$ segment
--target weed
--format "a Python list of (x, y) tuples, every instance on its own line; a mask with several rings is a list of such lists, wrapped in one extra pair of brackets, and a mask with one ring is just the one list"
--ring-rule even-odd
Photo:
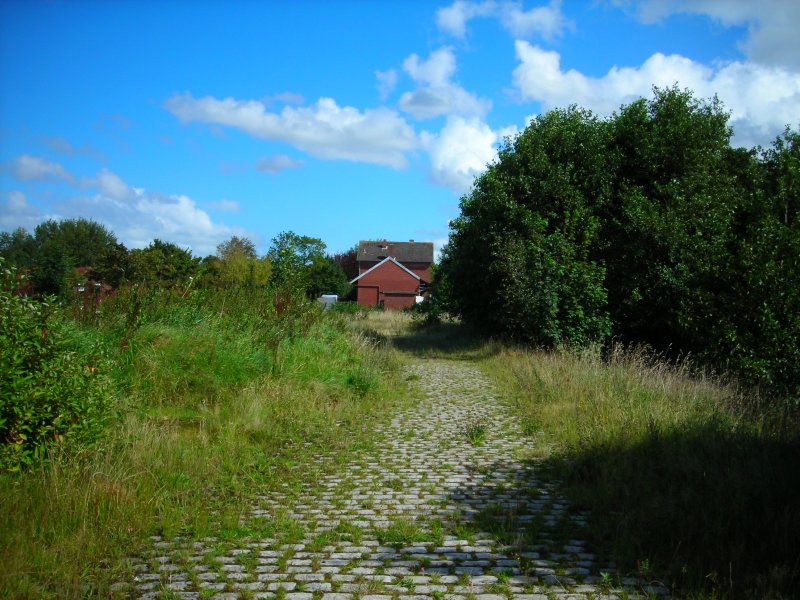
[(463, 434), (472, 446), (481, 446), (485, 442), (487, 433), (485, 421), (482, 419), (476, 417), (472, 417), (463, 428)]
[[(542, 352), (507, 348), (483, 363), (509, 404), (518, 414), (522, 430), (538, 437), (534, 448), (537, 472), (544, 481), (562, 479), (571, 505), (589, 512), (587, 533), (596, 550), (628, 572), (636, 572), (648, 581), (667, 578), (682, 596), (790, 596), (800, 583), (800, 568), (786, 557), (796, 556), (796, 540), (800, 538), (800, 520), (794, 507), (796, 494), (787, 483), (800, 468), (800, 422), (786, 406), (756, 402), (729, 383), (694, 371), (688, 362), (671, 364), (641, 349), (626, 349), (616, 346), (604, 353)], [(556, 546), (573, 535), (574, 525), (564, 518), (550, 533)], [(784, 572), (786, 577), (770, 578), (772, 572)], [(710, 579), (708, 573), (729, 574)]]
[[(390, 403), (402, 400), (403, 381), (394, 381), (396, 362), (392, 352), (350, 332), (339, 316), (297, 311), (278, 316), (262, 292), (190, 290), (187, 294), (152, 289), (129, 292), (123, 290), (103, 304), (102, 313), (91, 322), (75, 323), (58, 306), (50, 306), (53, 336), (63, 328), (65, 349), (75, 357), (86, 376), (105, 377), (107, 396), (118, 425), (102, 430), (94, 450), (89, 446), (78, 452), (50, 452), (54, 460), (26, 472), (0, 474), (0, 503), (7, 518), (0, 520), (1, 551), (0, 596), (18, 597), (108, 595), (108, 588), (129, 557), (148, 545), (148, 536), (161, 532), (166, 539), (180, 532), (198, 538), (213, 535), (229, 540), (275, 538), (288, 543), (303, 538), (304, 527), (287, 519), (240, 519), (249, 509), (253, 489), (271, 490), (286, 482), (289, 493), (310, 488), (315, 480), (314, 459), (324, 451), (337, 463), (370, 445), (371, 423), (386, 417)], [(358, 543), (360, 531), (345, 526), (336, 533)], [(280, 369), (273, 369), (272, 339), (279, 340)], [(107, 361), (107, 368), (89, 358), (96, 351)], [(392, 394), (384, 393), (388, 380), (394, 380)]]

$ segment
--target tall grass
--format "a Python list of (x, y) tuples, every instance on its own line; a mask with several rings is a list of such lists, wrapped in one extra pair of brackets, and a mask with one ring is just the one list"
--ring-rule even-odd
[(622, 570), (664, 582), (677, 594), (698, 597), (793, 598), (800, 584), (800, 425), (792, 408), (775, 403), (757, 402), (730, 384), (694, 373), (689, 364), (671, 365), (644, 351), (615, 348), (604, 359), (593, 353), (575, 354), (508, 349), (490, 359), (487, 368), (517, 409), (523, 429), (535, 437), (541, 471), (563, 480), (576, 507), (591, 511), (590, 532), (596, 550), (606, 553)]
[(323, 451), (339, 457), (370, 441), (370, 423), (382, 417), (391, 403), (402, 399), (402, 386), (393, 382), (393, 354), (348, 331), (340, 317), (322, 314), (316, 306), (297, 301), (278, 314), (269, 298), (245, 291), (188, 293), (139, 289), (122, 293), (84, 323), (67, 322), (73, 348), (103, 346), (115, 395), (109, 398), (117, 416), (94, 448), (64, 448), (33, 469), (18, 474), (0, 473), (0, 596), (26, 598), (55, 597), (105, 597), (111, 595), (110, 583), (127, 575), (127, 557), (136, 555), (151, 535), (226, 536), (248, 535), (241, 522), (256, 494), (285, 483), (290, 491), (312, 483), (321, 467), (314, 459)]

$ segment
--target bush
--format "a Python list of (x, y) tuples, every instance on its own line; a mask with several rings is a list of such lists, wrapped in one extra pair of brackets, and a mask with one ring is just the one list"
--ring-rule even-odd
[(14, 268), (6, 268), (4, 261), (0, 258), (0, 470), (16, 471), (43, 458), (48, 446), (83, 445), (94, 443), (108, 417), (108, 403), (109, 389), (99, 352), (95, 350), (77, 352), (78, 342), (58, 317), (51, 299), (38, 301), (16, 294), (20, 281)]
[(440, 269), (449, 311), (486, 333), (505, 336), (550, 348), (564, 345), (584, 347), (614, 339), (631, 344), (645, 344), (673, 358), (690, 353), (701, 366), (736, 375), (743, 384), (759, 389), (762, 395), (800, 403), (800, 293), (800, 133), (788, 130), (765, 151), (732, 148), (728, 114), (716, 99), (702, 101), (674, 87), (655, 91), (653, 100), (639, 99), (603, 121), (576, 107), (537, 116), (517, 138), (506, 140), (496, 160), (475, 182), (472, 191), (461, 200), (461, 215), (454, 219)]
[(609, 155), (605, 151), (608, 127), (587, 112), (573, 108), (566, 111), (553, 111), (534, 120), (522, 134), (501, 149), (498, 161), (476, 180), (472, 193), (461, 199), (461, 215), (451, 222), (451, 232), (437, 276), (447, 299), (448, 310), (486, 333), (503, 335), (547, 347), (590, 345), (604, 340), (611, 330), (606, 306), (605, 271), (589, 253), (597, 241), (598, 221), (591, 208), (609, 194)]

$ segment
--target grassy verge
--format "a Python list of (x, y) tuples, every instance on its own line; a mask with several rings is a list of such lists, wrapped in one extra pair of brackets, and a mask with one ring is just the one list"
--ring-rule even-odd
[(667, 583), (676, 594), (694, 597), (792, 598), (800, 585), (800, 429), (795, 411), (783, 405), (757, 404), (732, 387), (710, 378), (693, 376), (686, 367), (669, 366), (641, 351), (613, 351), (604, 361), (598, 356), (506, 349), (489, 358), (484, 365), (506, 397), (514, 404), (524, 430), (536, 438), (541, 471), (563, 481), (576, 508), (590, 510), (590, 536), (595, 548), (616, 562), (621, 571)]
[(322, 314), (314, 307), (300, 303), (279, 316), (265, 299), (241, 293), (176, 294), (139, 291), (116, 299), (89, 322), (63, 322), (69, 346), (80, 355), (84, 348), (103, 348), (105, 376), (111, 381), (113, 422), (93, 447), (51, 449), (51, 459), (31, 470), (0, 475), (0, 597), (109, 597), (111, 582), (127, 577), (128, 558), (144, 548), (150, 535), (230, 538), (254, 534), (242, 520), (256, 494), (277, 486), (291, 491), (313, 482), (321, 467), (313, 460), (323, 452), (342, 460), (371, 441), (371, 424), (387, 415), (392, 404), (402, 400), (402, 383), (394, 380), (394, 353), (350, 331), (340, 317)]

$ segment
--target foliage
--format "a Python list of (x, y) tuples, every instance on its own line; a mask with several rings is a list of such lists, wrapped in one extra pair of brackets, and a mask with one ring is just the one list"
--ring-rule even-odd
[(572, 353), (504, 349), (486, 362), (491, 374), (514, 407), (524, 430), (535, 437), (536, 466), (541, 478), (565, 483), (574, 509), (588, 511), (588, 532), (594, 551), (626, 573), (636, 574), (641, 563), (650, 563), (651, 575), (668, 584), (675, 597), (791, 598), (800, 584), (800, 566), (797, 562), (800, 516), (795, 507), (798, 492), (795, 473), (800, 469), (800, 427), (796, 408), (757, 403), (729, 384), (707, 376), (698, 376), (694, 367), (686, 363), (675, 365), (643, 350), (613, 346), (604, 358), (593, 352)]
[(273, 238), (267, 255), (273, 263), (273, 271), (272, 282), (278, 286), (288, 286), (298, 289), (306, 289), (309, 283), (308, 268), (312, 265), (314, 260), (325, 256), (325, 245), (320, 239), (307, 236), (302, 236), (290, 231), (284, 231)]
[(133, 249), (130, 254), (130, 262), (133, 273), (130, 279), (137, 282), (162, 283), (174, 283), (185, 280), (197, 274), (199, 269), (199, 259), (192, 257), (191, 252), (181, 248), (172, 243), (156, 239), (144, 249)]
[(333, 256), (333, 260), (339, 264), (342, 268), (348, 281), (350, 281), (359, 275), (357, 252), (358, 250), (358, 245), (355, 245), (344, 253), (335, 253)]
[(15, 269), (6, 267), (0, 258), (0, 445), (0, 470), (15, 471), (44, 457), (48, 446), (59, 447), (91, 444), (99, 436), (109, 416), (109, 387), (105, 374), (105, 361), (97, 350), (80, 352), (66, 325), (55, 315), (51, 298), (38, 301), (16, 294), (18, 281)]
[(258, 260), (254, 244), (248, 238), (233, 237), (217, 246), (217, 280), (220, 285), (226, 287), (244, 286), (249, 287), (265, 287), (269, 282), (272, 270), (270, 260), (265, 257)]
[(609, 333), (603, 270), (588, 254), (596, 238), (597, 220), (592, 213), (591, 204), (608, 193), (607, 156), (603, 151), (607, 129), (587, 112), (572, 108), (566, 111), (555, 111), (539, 117), (515, 141), (509, 141), (500, 152), (500, 159), (476, 180), (472, 193), (461, 200), (461, 215), (451, 223), (450, 241), (444, 250), (440, 271), (447, 284), (449, 309), (485, 332), (498, 333), (547, 346), (566, 344), (582, 345), (603, 340)]
[(27, 232), (24, 228), (19, 227), (10, 233), (6, 232), (0, 232), (0, 256), (6, 259), (8, 264), (14, 265), (18, 268), (28, 268), (34, 264), (34, 259), (36, 252), (36, 242), (32, 235)]
[(333, 257), (327, 256), (315, 258), (309, 268), (309, 283), (305, 293), (311, 298), (316, 298), (323, 294), (335, 294), (342, 298), (347, 297), (351, 291), (351, 287), (341, 266)]
[(267, 255), (273, 264), (272, 283), (276, 288), (287, 292), (304, 294), (310, 298), (315, 298), (324, 293), (333, 293), (343, 297), (349, 294), (350, 286), (342, 268), (335, 259), (325, 254), (326, 245), (320, 239), (307, 236), (302, 236), (290, 231), (286, 231), (273, 238), (272, 243)]
[(61, 597), (113, 597), (110, 583), (131, 577), (129, 558), (151, 543), (150, 536), (224, 537), (225, 529), (242, 531), (241, 516), (250, 512), (254, 490), (309, 490), (323, 466), (315, 460), (323, 452), (335, 458), (327, 468), (368, 442), (375, 422), (389, 414), (390, 404), (402, 400), (402, 387), (396, 382), (389, 388), (394, 362), (391, 354), (348, 332), (339, 316), (321, 311), (301, 296), (277, 311), (275, 295), (262, 289), (170, 286), (158, 282), (123, 287), (102, 303), (97, 320), (65, 326), (82, 348), (101, 347), (112, 363), (107, 370), (122, 421), (119, 427), (107, 428), (95, 450), (79, 453), (64, 453), (36, 468), (0, 475), (0, 557), (0, 596), (20, 598)]
[(731, 148), (728, 115), (717, 100), (699, 101), (689, 91), (656, 89), (652, 100), (637, 100), (603, 121), (578, 108), (552, 111), (533, 120), (527, 129), (501, 149), (498, 161), (476, 180), (473, 191), (461, 200), (461, 215), (451, 223), (450, 240), (443, 253), (441, 274), (447, 309), (485, 332), (521, 339), (545, 347), (562, 345), (586, 346), (608, 339), (609, 334), (625, 342), (644, 343), (674, 356), (690, 352), (706, 366), (735, 373), (744, 382), (776, 396), (800, 400), (800, 239), (798, 208), (800, 193), (800, 134), (788, 130), (765, 152)]

